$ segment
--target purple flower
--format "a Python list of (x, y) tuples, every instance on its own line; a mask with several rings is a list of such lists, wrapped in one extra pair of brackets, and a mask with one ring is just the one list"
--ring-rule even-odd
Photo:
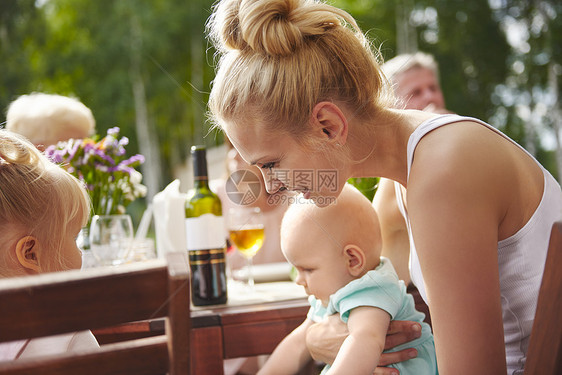
[(95, 155), (99, 156), (100, 157), (112, 165), (115, 165), (115, 161), (108, 155), (102, 150), (96, 149), (94, 151)]
[(121, 163), (114, 168), (115, 171), (119, 171), (124, 172), (130, 175), (131, 175), (132, 172), (133, 174), (134, 168), (128, 167), (129, 166), (122, 164), (124, 163)]
[(47, 147), (44, 152), (45, 155), (50, 157), (54, 152), (56, 150), (56, 146), (55, 145), (51, 145)]
[(73, 146), (69, 151), (69, 158), (72, 159), (74, 158), (76, 154), (82, 143), (82, 141), (80, 140), (73, 140), (74, 142)]
[(120, 163), (122, 165), (129, 165), (137, 162), (140, 164), (144, 163), (145, 159), (145, 158), (143, 155), (139, 154), (137, 154), (125, 160)]
[(118, 127), (114, 127), (107, 130), (107, 132), (108, 135), (115, 135), (119, 134), (120, 130), (120, 128)]
[(55, 146), (49, 146), (45, 151), (45, 155), (53, 162), (58, 164), (62, 163), (65, 159), (64, 158), (66, 151), (65, 149), (59, 150), (61, 149), (56, 149)]
[(72, 139), (47, 148), (45, 155), (55, 162), (64, 165), (68, 171), (82, 181), (88, 189), (94, 214), (111, 214), (123, 211), (125, 207), (135, 199), (146, 195), (146, 189), (141, 183), (143, 175), (134, 168), (146, 160), (142, 155), (135, 155), (126, 159), (126, 153), (125, 146), (129, 144), (129, 139), (125, 137), (118, 138), (120, 130), (117, 126), (108, 130), (106, 136), (98, 142), (93, 139), (76, 140)]

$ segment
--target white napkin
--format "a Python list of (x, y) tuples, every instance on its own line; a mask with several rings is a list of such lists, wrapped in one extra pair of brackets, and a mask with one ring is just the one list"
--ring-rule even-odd
[[(292, 265), (287, 262), (280, 262), (278, 263), (273, 263), (257, 264), (252, 266), (252, 273), (254, 277), (254, 281), (257, 283), (263, 283), (281, 281), (287, 281), (291, 279), (291, 273)], [(247, 281), (249, 275), (247, 266), (243, 267), (243, 268), (233, 271), (233, 277), (237, 280)]]
[(159, 258), (165, 258), (166, 252), (175, 252), (186, 251), (185, 226), (185, 207), (186, 195), (179, 192), (180, 182), (177, 178), (169, 184), (164, 190), (156, 194), (153, 199), (157, 254)]

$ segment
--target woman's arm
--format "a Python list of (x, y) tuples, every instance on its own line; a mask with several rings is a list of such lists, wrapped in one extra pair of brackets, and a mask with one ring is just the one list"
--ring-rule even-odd
[(498, 155), (489, 151), (497, 148), (479, 130), (489, 131), (479, 125), (470, 123), (466, 125), (446, 127), (426, 136), (418, 146), (408, 185), (408, 211), (431, 310), (438, 365), (440, 374), (506, 374), (506, 369), (497, 250), (499, 224), (506, 214), (505, 203), (508, 192), (505, 188), (508, 163)]
[(383, 310), (373, 307), (362, 306), (354, 309), (350, 312), (348, 323), (349, 334), (342, 345), (332, 366), (327, 374), (370, 374), (374, 372), (379, 362), (380, 357), (384, 347), (385, 338), (388, 328), (390, 320), (389, 314)]
[(303, 323), (284, 338), (276, 348), (258, 373), (258, 375), (265, 375), (270, 374), (281, 375), (285, 374), (289, 375), (297, 373), (306, 363), (312, 359), (306, 345), (306, 334), (307, 330), (313, 323), (310, 319), (306, 319)]
[(396, 200), (395, 188), (394, 181), (385, 178), (381, 178), (373, 201), (373, 205), (379, 217), (382, 241), (383, 246), (381, 255), (390, 259), (399, 277), (408, 286), (410, 279), (408, 266), (409, 258), (409, 238), (405, 220), (399, 210)]

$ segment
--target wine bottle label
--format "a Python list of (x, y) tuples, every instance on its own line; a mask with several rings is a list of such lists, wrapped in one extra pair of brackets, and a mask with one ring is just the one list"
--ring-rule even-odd
[(189, 251), (189, 261), (191, 266), (212, 265), (218, 264), (225, 263), (226, 251), (224, 247), (220, 249), (200, 250), (195, 250)]
[(213, 215), (212, 213), (208, 213), (195, 218), (185, 218), (186, 239), (187, 249), (189, 251), (194, 251), (208, 249), (221, 249), (225, 248), (226, 244), (224, 221), (223, 217)]

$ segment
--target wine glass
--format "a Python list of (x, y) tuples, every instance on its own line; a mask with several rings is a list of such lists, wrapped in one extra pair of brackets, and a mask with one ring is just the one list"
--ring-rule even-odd
[(118, 265), (124, 263), (129, 255), (132, 246), (133, 232), (131, 217), (128, 215), (95, 215), (92, 219), (90, 230), (90, 242), (91, 250), (94, 256), (98, 261), (100, 265)]
[(255, 255), (262, 247), (264, 240), (264, 221), (262, 211), (257, 207), (241, 206), (237, 206), (229, 209), (227, 219), (227, 225), (230, 240), (247, 261), (247, 270), (248, 274), (247, 281), (249, 287), (253, 291), (254, 281), (252, 266), (252, 260)]

